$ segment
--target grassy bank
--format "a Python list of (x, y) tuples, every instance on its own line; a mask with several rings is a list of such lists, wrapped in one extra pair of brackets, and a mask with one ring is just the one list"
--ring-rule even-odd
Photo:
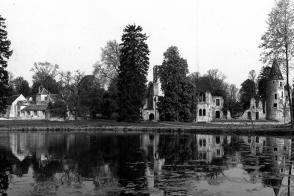
[(137, 123), (119, 122), (108, 120), (92, 120), (70, 121), (58, 121), (36, 120), (26, 121), (28, 120), (4, 120), (0, 122), (0, 131), (56, 131), (85, 132), (100, 132), (129, 133), (143, 133), (141, 132), (169, 134), (180, 133), (180, 134), (189, 133), (216, 134), (225, 134), (248, 135), (268, 135), (291, 136), (292, 130), (289, 125), (277, 124), (273, 122), (255, 123), (242, 122), (228, 123), (192, 123), (170, 122), (143, 122)]

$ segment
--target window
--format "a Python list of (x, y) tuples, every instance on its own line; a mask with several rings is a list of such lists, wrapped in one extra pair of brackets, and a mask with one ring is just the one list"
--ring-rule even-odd
[(37, 116), (37, 111), (34, 111), (34, 116)]
[(277, 99), (277, 94), (273, 95), (275, 96), (275, 99)]
[(205, 102), (206, 100), (205, 93), (200, 93), (200, 100), (198, 101), (202, 102)]
[(251, 137), (248, 137), (248, 143), (251, 143)]
[(277, 151), (277, 148), (275, 146), (274, 151)]
[(259, 143), (259, 137), (256, 137), (256, 143)]
[(216, 136), (216, 144), (220, 144), (220, 136)]
[(284, 86), (283, 85), (281, 81), (280, 83), (280, 87)]
[(219, 158), (220, 154), (220, 149), (217, 149), (217, 155)]
[(273, 106), (275, 108), (277, 108), (277, 103), (274, 103)]
[(199, 116), (202, 116), (202, 109), (200, 109), (199, 112)]
[(220, 106), (220, 99), (216, 99), (216, 106)]
[(203, 109), (203, 116), (206, 116), (206, 109)]
[(206, 139), (200, 139), (199, 142), (200, 147), (205, 147), (206, 145)]

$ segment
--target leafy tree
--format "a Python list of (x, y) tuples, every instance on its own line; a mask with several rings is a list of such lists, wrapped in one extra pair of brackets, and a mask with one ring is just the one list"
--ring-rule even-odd
[(267, 66), (263, 66), (259, 75), (258, 76), (257, 81), (258, 79), (257, 91), (258, 89), (258, 94), (261, 99), (263, 103), (263, 105), (265, 105), (266, 97), (266, 93), (267, 83), (270, 78), (271, 67)]
[(32, 94), (34, 94), (34, 96), (37, 92), (38, 93), (40, 86), (42, 89), (42, 87), (48, 90), (50, 93), (57, 94), (59, 93), (59, 89), (60, 87), (58, 83), (55, 79), (50, 76), (48, 76), (46, 77), (41, 80), (37, 80), (33, 81), (32, 90)]
[(97, 114), (101, 113), (102, 97), (103, 99), (104, 89), (99, 87), (100, 86), (98, 82), (93, 75), (85, 75), (87, 76), (83, 77), (79, 84), (78, 90), (79, 102), (78, 109), (81, 116), (87, 117), (89, 114), (91, 118), (95, 119)]
[(117, 120), (118, 116), (118, 110), (119, 108), (117, 102), (117, 98), (118, 94), (117, 89), (117, 78), (114, 78), (111, 82), (108, 89), (107, 90), (104, 94), (103, 96), (102, 111), (103, 116), (104, 116), (109, 119), (112, 119)]
[(12, 81), (14, 93), (17, 94), (21, 94), (25, 96), (26, 97), (28, 97), (30, 94), (30, 89), (28, 81), (26, 80), (22, 77), (18, 77), (16, 78)]
[(66, 118), (67, 116), (67, 107), (65, 102), (60, 100), (57, 101), (53, 103), (50, 102), (48, 106), (48, 108), (52, 117), (57, 117)]
[(6, 108), (6, 105), (7, 97), (10, 96), (11, 91), (11, 87), (9, 87), (8, 83), (9, 79), (7, 69), (6, 71), (7, 66), (7, 62), (10, 57), (12, 54), (12, 50), (10, 50), (10, 45), (11, 43), (7, 35), (8, 35), (6, 29), (5, 20), (0, 14), (0, 113), (4, 112)]
[(149, 65), (149, 51), (148, 46), (146, 43), (147, 38), (146, 34), (142, 33), (142, 27), (134, 25), (128, 25), (124, 30), (122, 37), (122, 42), (120, 45), (121, 48), (120, 53), (120, 64), (118, 72), (118, 104), (120, 107), (119, 112), (120, 120), (125, 121), (136, 121), (140, 120), (141, 116), (141, 109), (143, 105), (143, 102), (146, 89), (146, 84), (147, 80), (146, 78)]
[(77, 119), (78, 114), (79, 100), (79, 96), (78, 91), (80, 82), (85, 75), (84, 73), (78, 70), (74, 71), (76, 72), (69, 72), (71, 71), (64, 72), (60, 72), (60, 80), (58, 81), (60, 88), (60, 94), (63, 100), (65, 100), (66, 104), (68, 109), (71, 114), (74, 114), (75, 119)]
[[(262, 37), (260, 46), (263, 50), (261, 55), (263, 62), (271, 64), (275, 58), (280, 64), (282, 64), (284, 69), (286, 73), (286, 87), (289, 95), (290, 95), (289, 74), (289, 64), (294, 54), (294, 10), (293, 3), (289, 0), (277, 0), (275, 7), (271, 11), (268, 18), (267, 22), (268, 26), (266, 32)], [(293, 126), (293, 108), (290, 109), (291, 115), (291, 126)], [(293, 100), (289, 99), (290, 105), (292, 108), (292, 101)]]
[(210, 69), (212, 70), (208, 70), (206, 74), (198, 78), (198, 88), (200, 92), (208, 91), (212, 93), (212, 95), (226, 97), (228, 85), (224, 81), (226, 77), (225, 77), (223, 73), (216, 69)]
[(161, 115), (161, 119), (167, 120), (186, 121), (191, 120), (192, 117), (191, 112), (191, 101), (192, 103), (191, 97), (193, 90), (192, 84), (188, 82), (188, 78), (185, 76), (188, 72), (188, 68), (187, 61), (180, 56), (178, 48), (174, 46), (170, 46), (164, 54), (164, 59), (162, 64), (159, 68), (159, 74), (163, 92), (165, 96), (159, 99), (158, 108), (159, 112)]
[(104, 87), (104, 86), (108, 87), (111, 81), (115, 78), (116, 78), (120, 64), (120, 58), (119, 60), (120, 52), (120, 47), (118, 43), (114, 40), (110, 40), (112, 41), (108, 41), (105, 47), (101, 49), (101, 60), (94, 64), (94, 71), (93, 73), (97, 79), (98, 79), (100, 84)]
[(250, 102), (251, 98), (255, 98), (256, 96), (256, 87), (255, 82), (250, 79), (246, 79), (241, 85), (240, 93), (241, 97), (241, 102), (243, 106), (243, 109), (247, 109), (250, 105)]

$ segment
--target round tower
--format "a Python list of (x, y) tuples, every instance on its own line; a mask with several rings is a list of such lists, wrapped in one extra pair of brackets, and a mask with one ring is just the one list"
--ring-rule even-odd
[(272, 66), (270, 74), (270, 78), (267, 84), (266, 93), (266, 109), (267, 115), (266, 115), (268, 120), (287, 121), (289, 120), (289, 104), (286, 104), (286, 100), (288, 99), (287, 94), (285, 90), (285, 83), (278, 64), (276, 60), (274, 60)]

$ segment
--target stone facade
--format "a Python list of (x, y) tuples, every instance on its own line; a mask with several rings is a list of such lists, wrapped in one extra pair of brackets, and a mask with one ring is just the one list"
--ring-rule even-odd
[(241, 117), (242, 120), (265, 120), (266, 118), (266, 113), (265, 109), (264, 109), (261, 101), (259, 100), (254, 99), (256, 98), (251, 98), (250, 103), (250, 107), (246, 110), (245, 111)]
[(148, 103), (148, 102), (152, 101), (147, 98), (146, 98), (144, 106), (142, 112), (142, 116), (143, 120), (153, 120), (158, 121), (159, 119), (159, 113), (157, 107), (157, 103), (160, 96), (164, 96), (164, 94), (161, 88), (161, 84), (158, 73), (159, 66), (157, 65), (153, 67), (153, 93), (152, 98), (153, 96), (152, 103)]
[(200, 93), (198, 101), (197, 108), (196, 122), (209, 122), (214, 120), (223, 119), (223, 107), (224, 101), (223, 97), (219, 96), (213, 96), (210, 92), (206, 91), (207, 92)]
[(279, 66), (276, 61), (274, 61), (272, 67), (270, 75), (270, 79), (267, 84), (266, 111), (267, 114), (266, 117), (269, 120), (274, 120), (282, 122), (289, 122), (290, 120), (290, 115), (289, 98), (288, 94), (285, 88), (285, 82), (281, 73)]

